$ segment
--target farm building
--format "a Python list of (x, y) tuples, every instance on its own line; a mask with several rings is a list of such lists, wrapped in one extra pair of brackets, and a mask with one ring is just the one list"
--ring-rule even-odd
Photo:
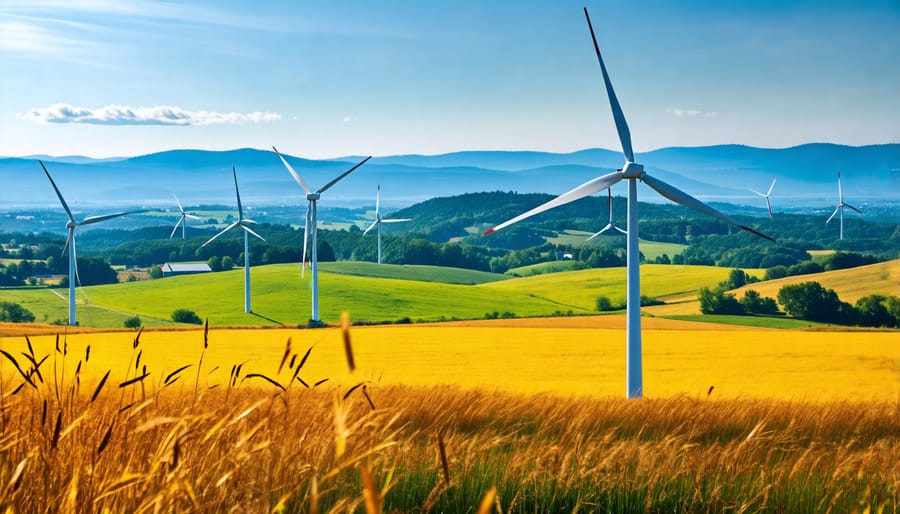
[(211, 272), (212, 271), (209, 265), (206, 262), (198, 263), (165, 263), (161, 268), (163, 278), (178, 275), (185, 275)]

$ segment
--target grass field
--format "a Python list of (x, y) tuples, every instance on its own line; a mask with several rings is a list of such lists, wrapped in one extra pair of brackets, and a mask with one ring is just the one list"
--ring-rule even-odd
[[(404, 267), (361, 263), (330, 263), (320, 274), (320, 316), (327, 322), (335, 323), (344, 309), (353, 312), (356, 319), (370, 321), (393, 321), (406, 317), (414, 321), (426, 320), (483, 318), (486, 313), (511, 312), (518, 316), (548, 316), (558, 312), (584, 314), (594, 312), (596, 296), (603, 294), (617, 300), (624, 297), (625, 273), (623, 268), (584, 270), (521, 278), (512, 278), (464, 270), (449, 270), (445, 268), (413, 267), (410, 271), (412, 277), (471, 282), (501, 277), (507, 280), (470, 285), (382, 278), (335, 272), (342, 267), (351, 273), (391, 276), (404, 273)], [(302, 282), (297, 264), (253, 267), (251, 273), (253, 314), (243, 314), (243, 270), (177, 277), (158, 280), (79, 288), (77, 292), (79, 320), (85, 326), (120, 327), (126, 318), (136, 313), (146, 325), (166, 325), (173, 310), (187, 307), (217, 326), (252, 325), (305, 324), (310, 313), (309, 273)], [(729, 269), (716, 267), (644, 265), (642, 269), (642, 292), (653, 296), (690, 295), (703, 285), (713, 286), (727, 277)], [(0, 301), (16, 301), (32, 311), (39, 321), (67, 320), (66, 290), (11, 290), (1, 289)]]
[(417, 265), (391, 265), (368, 262), (327, 262), (319, 264), (319, 271), (339, 274), (378, 278), (384, 278), (443, 283), (471, 285), (509, 279), (506, 275), (466, 269), (445, 267)]
[[(3, 446), (0, 450), (0, 509), (16, 512), (231, 512), (634, 512), (750, 512), (895, 512), (900, 492), (895, 476), (900, 454), (900, 367), (894, 333), (778, 331), (716, 327), (703, 323), (650, 319), (645, 337), (645, 401), (625, 401), (621, 329), (589, 328), (587, 317), (463, 322), (430, 326), (355, 327), (349, 330), (210, 330), (206, 340), (202, 330), (77, 334), (64, 337), (0, 338), (0, 390)], [(622, 316), (593, 317), (601, 327), (624, 324)], [(350, 369), (347, 348), (352, 348), (356, 369)]]
[(508, 269), (505, 274), (511, 276), (522, 277), (552, 273), (556, 273), (564, 271), (573, 271), (583, 269), (583, 263), (573, 260), (560, 260), (556, 261), (545, 262)]
[[(665, 253), (671, 258), (675, 255), (680, 254), (688, 245), (673, 243), (665, 243), (642, 240), (639, 240), (639, 251), (644, 254), (646, 259), (651, 261)], [(546, 238), (548, 242), (555, 244), (572, 246), (576, 248), (596, 244), (596, 240), (586, 241), (593, 233), (589, 232), (574, 230), (566, 230), (559, 233), (553, 238)], [(619, 226), (624, 227), (624, 219)], [(614, 235), (621, 235), (618, 231)], [(603, 227), (598, 225), (598, 229)], [(597, 238), (605, 237), (602, 235)]]

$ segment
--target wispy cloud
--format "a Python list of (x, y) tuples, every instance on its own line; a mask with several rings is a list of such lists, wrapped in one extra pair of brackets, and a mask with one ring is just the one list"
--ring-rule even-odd
[(146, 125), (199, 126), (222, 124), (256, 123), (274, 121), (281, 119), (281, 114), (266, 112), (238, 113), (233, 112), (187, 111), (178, 107), (168, 106), (140, 107), (135, 108), (118, 105), (110, 105), (95, 109), (77, 107), (63, 103), (58, 103), (45, 108), (31, 109), (24, 113), (17, 114), (18, 118), (38, 123), (78, 123), (108, 125)]
[(345, 123), (350, 123), (356, 120), (356, 118), (349, 116), (345, 116), (342, 121)]
[(695, 109), (685, 109), (673, 107), (666, 108), (666, 112), (671, 114), (679, 118), (686, 117), (690, 118), (699, 117), (714, 117), (718, 116), (718, 113), (714, 111), (706, 111)]

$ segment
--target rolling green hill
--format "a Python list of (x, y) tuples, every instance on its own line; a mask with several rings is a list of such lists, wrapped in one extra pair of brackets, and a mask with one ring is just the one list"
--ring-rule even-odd
[(349, 262), (328, 262), (319, 264), (319, 269), (325, 272), (366, 277), (400, 279), (405, 280), (472, 285), (509, 279), (509, 276), (500, 274), (459, 268), (419, 265), (390, 265), (367, 262)]
[[(486, 313), (511, 312), (518, 316), (541, 316), (570, 311), (576, 315), (593, 312), (596, 296), (603, 294), (615, 299), (624, 298), (625, 268), (582, 270), (487, 282), (476, 285), (373, 277), (409, 274), (451, 281), (488, 277), (461, 270), (383, 265), (362, 266), (358, 263), (328, 263), (320, 274), (320, 310), (323, 321), (335, 323), (343, 311), (350, 311), (353, 321), (374, 321), (463, 319), (482, 318)], [(214, 325), (305, 325), (310, 313), (309, 273), (302, 281), (296, 263), (255, 267), (251, 270), (253, 314), (243, 314), (243, 270), (80, 288), (78, 292), (80, 324), (101, 327), (119, 327), (129, 315), (139, 315), (146, 325), (172, 324), (168, 317), (175, 308), (189, 308)], [(711, 286), (726, 278), (730, 269), (698, 266), (643, 265), (642, 270), (643, 294), (654, 296), (689, 294), (704, 285)], [(0, 301), (17, 301), (35, 313), (38, 322), (66, 319), (65, 291), (44, 289), (0, 289)]]

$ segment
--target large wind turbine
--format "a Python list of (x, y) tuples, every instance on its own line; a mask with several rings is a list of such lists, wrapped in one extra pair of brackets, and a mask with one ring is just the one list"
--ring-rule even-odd
[(593, 41), (625, 159), (623, 169), (593, 179), (537, 207), (488, 230), (485, 235), (552, 208), (572, 202), (603, 190), (624, 179), (628, 180), (629, 189), (627, 215), (627, 314), (626, 337), (627, 364), (626, 375), (626, 393), (629, 398), (642, 397), (642, 384), (639, 257), (638, 244), (637, 181), (641, 180), (669, 200), (687, 206), (770, 240), (775, 240), (735, 221), (702, 202), (664, 182), (649, 175), (644, 170), (643, 165), (635, 163), (628, 126), (612, 86), (597, 43), (586, 7), (584, 11)]
[(613, 221), (613, 206), (612, 202), (611, 189), (607, 187), (608, 196), (609, 223), (599, 231), (590, 236), (587, 240), (588, 241), (593, 239), (609, 229), (613, 228), (624, 234), (627, 234), (627, 231), (615, 225)]
[(201, 218), (185, 211), (183, 205), (175, 194), (173, 193), (175, 199), (179, 209), (181, 215), (178, 222), (174, 226), (169, 238), (171, 240), (180, 225), (182, 229), (182, 239), (185, 239), (185, 235), (186, 217), (194, 220), (201, 221)]
[(834, 212), (829, 217), (826, 221), (826, 224), (830, 222), (834, 217), (840, 210), (840, 240), (844, 239), (843, 238), (843, 215), (844, 207), (847, 207), (861, 214), (862, 214), (861, 210), (851, 205), (844, 202), (843, 198), (840, 174), (838, 171), (838, 181), (839, 199), (839, 203)]
[(363, 233), (363, 235), (367, 234), (372, 228), (377, 228), (377, 263), (382, 264), (382, 223), (394, 223), (410, 221), (412, 219), (390, 219), (382, 218), (380, 214), (380, 184), (378, 183), (376, 195), (375, 220)]
[(72, 213), (55, 182), (43, 162), (39, 160), (40, 165), (47, 176), (67, 215), (68, 221), (66, 225), (68, 232), (66, 244), (69, 252), (69, 299), (69, 325), (73, 326), (77, 325), (75, 302), (75, 287), (76, 281), (80, 283), (77, 267), (77, 257), (75, 237), (75, 230), (77, 226), (89, 225), (128, 214), (142, 211), (130, 211), (104, 215), (88, 217), (79, 222), (76, 222)]
[(266, 240), (247, 225), (257, 223), (250, 219), (245, 218), (240, 198), (235, 169), (233, 165), (233, 174), (239, 215), (238, 220), (232, 223), (204, 243), (201, 247), (205, 247), (219, 237), (233, 228), (238, 227), (244, 229), (244, 264), (245, 286), (245, 313), (251, 313), (250, 276), (249, 239), (250, 234), (264, 241)]
[(769, 215), (771, 220), (773, 218), (773, 214), (769, 198), (773, 189), (777, 179), (773, 179), (773, 181), (768, 191), (764, 194), (760, 192), (753, 189), (748, 189), (752, 192), (765, 199)]
[(310, 326), (320, 326), (318, 303), (317, 245), (317, 223), (316, 210), (317, 202), (322, 194), (338, 182), (369, 160), (371, 156), (367, 157), (314, 192), (309, 187), (304, 180), (287, 161), (283, 155), (282, 156), (273, 145), (273, 149), (297, 183), (306, 192), (308, 203), (304, 228), (304, 239), (302, 259), (302, 268), (301, 277), (305, 272), (305, 263), (308, 240), (311, 232), (312, 238), (311, 265), (312, 279), (312, 306)]

